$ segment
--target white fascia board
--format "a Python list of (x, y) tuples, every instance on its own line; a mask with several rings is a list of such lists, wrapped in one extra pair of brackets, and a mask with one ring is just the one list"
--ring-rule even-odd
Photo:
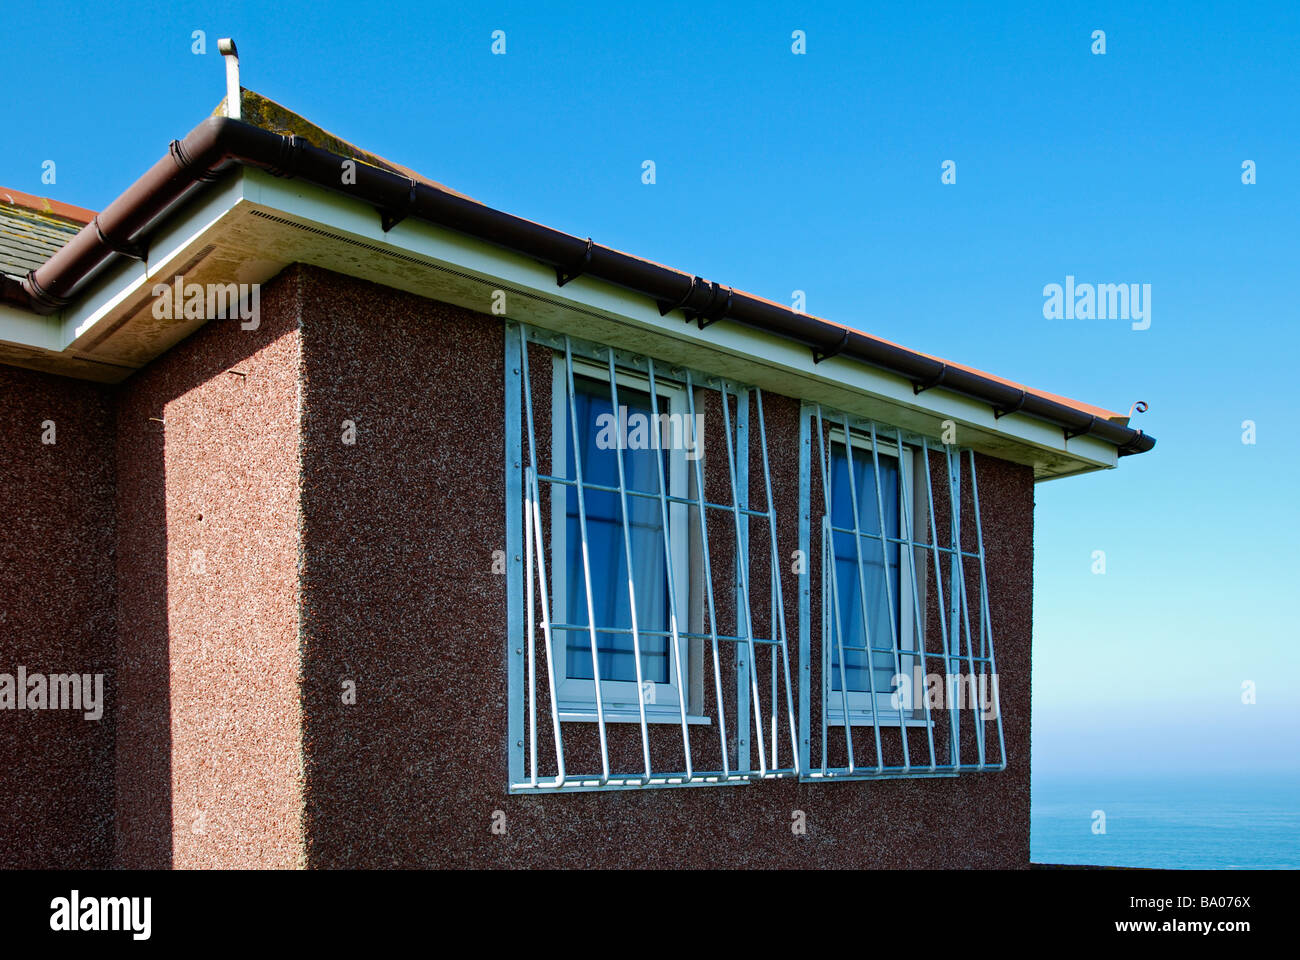
[[(1115, 446), (1087, 436), (1066, 441), (1060, 427), (1019, 414), (996, 418), (990, 405), (937, 387), (916, 395), (909, 379), (839, 357), (814, 364), (810, 349), (777, 336), (725, 321), (700, 330), (676, 312), (664, 317), (650, 298), (599, 280), (582, 276), (558, 288), (554, 269), (515, 252), (410, 217), (385, 234), (374, 208), (306, 182), (273, 177), (255, 169), (243, 170), (243, 197), (260, 207), (380, 246), (394, 248), (482, 278), (489, 288), (475, 310), (490, 312), (490, 287), (527, 292), (549, 301), (569, 302), (584, 313), (594, 311), (613, 321), (655, 334), (698, 351), (703, 369), (722, 352), (756, 368), (765, 367), (803, 381), (802, 399), (843, 392), (880, 399), (932, 419), (936, 425), (949, 418), (957, 423), (960, 444), (963, 428), (1050, 453), (1054, 458), (1073, 462), (1067, 473), (1115, 467), (1118, 457)], [(506, 315), (537, 323), (511, 308)]]
[(60, 314), (60, 349), (76, 349), (81, 344), (93, 341), (99, 332), (99, 324), (121, 307), (135, 299), (142, 288), (149, 288), (161, 278), (169, 277), (192, 253), (197, 241), (220, 221), (239, 200), (241, 192), (238, 173), (201, 192), (191, 200), (182, 202), (179, 214), (170, 214), (150, 235), (146, 262), (123, 259), (95, 280), (90, 290)]
[(6, 305), (0, 305), (0, 341), (21, 347), (47, 351), (58, 351), (62, 348), (59, 319), (54, 316), (45, 316)]

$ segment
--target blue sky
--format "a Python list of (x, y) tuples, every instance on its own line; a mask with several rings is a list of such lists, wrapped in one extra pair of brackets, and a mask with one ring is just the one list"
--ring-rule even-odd
[[(252, 4), (120, 4), (96, 13), (62, 2), (29, 6), (9, 17), (15, 29), (0, 66), (0, 103), (7, 117), (0, 185), (101, 209), (217, 104), (225, 90), (217, 37), (236, 37), (246, 84), (342, 136), (490, 204), (786, 303), (801, 288), (810, 312), (1052, 391), (1124, 411), (1137, 399), (1151, 405), (1135, 422), (1159, 438), (1155, 452), (1123, 461), (1119, 471), (1039, 485), (1036, 495), (1034, 734), (1036, 772), (1295, 769), (1300, 762), (1300, 637), (1296, 625), (1298, 354), (1296, 277), (1300, 276), (1300, 106), (1293, 77), (1300, 52), (1300, 7), (1292, 3), (1040, 5), (775, 5), (737, 15), (724, 5), (648, 3), (619, 13), (537, 4), (362, 4), (278, 2), (269, 16)], [(1042, 288), (1071, 274), (1081, 281), (1150, 283), (1152, 327), (1138, 332), (1121, 320), (1044, 320)], [(490, 34), (506, 30), (507, 55), (490, 55)], [(206, 30), (207, 55), (191, 54), (192, 30)], [(806, 31), (807, 55), (790, 53), (794, 29)], [(940, 184), (942, 161), (956, 162), (957, 184)], [(41, 183), (42, 161), (57, 162), (57, 184)], [(1241, 184), (1242, 161), (1255, 161), (1258, 183)], [(1241, 683), (1257, 683), (1257, 704), (1241, 704)], [(1096, 29), (1106, 31), (1106, 55), (1089, 52)], [(1245, 419), (1256, 421), (1257, 444), (1240, 442)], [(657, 183), (640, 183), (645, 159), (656, 161)], [(1093, 550), (1106, 551), (1106, 574), (1092, 574)]]

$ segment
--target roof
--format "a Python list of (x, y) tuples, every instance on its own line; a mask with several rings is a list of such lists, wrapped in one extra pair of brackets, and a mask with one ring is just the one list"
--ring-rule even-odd
[(0, 187), (0, 273), (19, 278), (44, 263), (94, 217), (94, 212), (54, 200)]
[[(241, 120), (224, 117), (221, 106), (99, 214), (23, 194), (6, 206), (15, 239), (13, 271), (3, 278), (3, 300), (40, 316), (60, 314), (54, 329), (11, 312), (6, 323), (23, 335), (0, 337), (27, 352), (6, 351), (0, 342), (2, 362), (32, 363), (29, 347), (41, 346), (52, 363), (82, 365), (55, 372), (119, 378), (168, 348), (192, 330), (180, 324), (156, 326), (143, 291), (163, 267), (160, 250), (163, 222), (203, 193), (220, 208), (211, 212), (224, 223), (226, 216), (265, 218), (257, 230), (233, 229), (199, 246), (196, 231), (166, 241), (194, 245), (172, 264), (187, 274), (239, 262), (250, 279), (269, 279), (280, 266), (315, 256), (319, 264), (344, 273), (363, 268), (357, 249), (397, 258), (404, 263), (430, 263), (389, 249), (413, 238), (406, 228), (389, 233), (405, 219), (485, 243), (552, 272), (522, 306), (571, 302), (575, 317), (597, 317), (589, 308), (601, 283), (640, 297), (619, 311), (635, 325), (670, 323), (670, 314), (707, 332), (695, 347), (750, 360), (728, 374), (742, 380), (769, 375), (755, 365), (754, 344), (740, 346), (728, 330), (757, 331), (805, 351), (801, 362), (786, 354), (777, 362), (804, 379), (803, 388), (866, 391), (864, 404), (890, 396), (893, 412), (905, 416), (939, 409), (920, 394), (938, 387), (935, 393), (983, 403), (983, 413), (967, 407), (963, 422), (989, 435), (1024, 442), (1027, 419), (1050, 425), (1057, 435), (1032, 434), (1032, 462), (1049, 475), (1066, 475), (1079, 447), (1095, 440), (1110, 445), (1111, 463), (1084, 454), (1085, 469), (1113, 465), (1113, 457), (1139, 453), (1154, 447), (1155, 439), (1128, 426), (1128, 417), (898, 345), (838, 323), (487, 206), (396, 163), (361, 149), (266, 98), (241, 89)], [(278, 215), (308, 205), (311, 237), (326, 237), (354, 247), (345, 258), (312, 246), (302, 234), (292, 240), (265, 236), (261, 231), (273, 222), (295, 225)], [(325, 190), (358, 213), (357, 203), (376, 211), (375, 227), (348, 226), (353, 239), (322, 229), (333, 208), (308, 199), (303, 190)], [(364, 276), (407, 290), (418, 284), (408, 269), (400, 274), (368, 262)], [(421, 295), (478, 309), (481, 303), (457, 299), (464, 291), (424, 288)], [(855, 370), (863, 367), (904, 379), (867, 388)], [(358, 161), (352, 178), (339, 178), (340, 163)], [(679, 332), (660, 345), (665, 351), (681, 346)], [(241, 185), (204, 191), (217, 180)], [(204, 231), (219, 221), (209, 218), (193, 226)], [(296, 181), (287, 194), (272, 182)], [(556, 289), (581, 276), (582, 282), (557, 294)], [(466, 267), (454, 252), (446, 264)], [(143, 259), (144, 273), (127, 266)]]
[[(474, 202), (473, 198), (430, 179), (409, 168), (385, 159), (319, 127), (275, 101), (253, 91), (241, 87), (241, 120), (279, 134), (303, 137), (315, 145), (338, 154), (351, 157)], [(1124, 425), (1128, 424), (1128, 417), (1110, 409), (1047, 392), (973, 367), (920, 351), (911, 351), (948, 366), (997, 381), (1005, 385), (1061, 404), (1084, 414)], [(869, 333), (863, 330), (810, 315), (809, 319), (816, 320), (832, 329)], [(736, 292), (781, 309), (790, 309), (785, 305), (737, 288)], [(654, 266), (669, 269), (673, 268), (619, 249), (620, 254)], [(224, 116), (225, 98), (212, 115)], [(911, 349), (877, 337), (876, 339), (903, 350)]]

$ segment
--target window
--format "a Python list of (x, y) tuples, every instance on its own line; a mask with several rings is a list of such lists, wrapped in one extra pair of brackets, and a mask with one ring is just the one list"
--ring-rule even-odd
[[(562, 719), (595, 719), (595, 676), (599, 673), (606, 721), (639, 721), (638, 689), (643, 694), (648, 722), (677, 722), (680, 718), (679, 698), (690, 689), (676, 670), (689, 671), (689, 641), (681, 635), (688, 630), (690, 568), (686, 507), (674, 502), (667, 509), (673, 553), (671, 594), (664, 548), (663, 507), (659, 499), (659, 468), (663, 468), (668, 497), (685, 498), (689, 487), (684, 390), (656, 380), (657, 411), (652, 409), (648, 382), (634, 374), (619, 372), (612, 391), (608, 370), (575, 362), (573, 372), (573, 410), (569, 411), (564, 360), (558, 357), (554, 366), (552, 460), (558, 477), (576, 479), (571, 421), (576, 414), (578, 452), (584, 484), (582, 505), (576, 485), (556, 485), (552, 496), (552, 537), (554, 617), (563, 635), (563, 657), (557, 692)], [(585, 511), (588, 576), (584, 569), (582, 525)], [(596, 625), (596, 654), (593, 664), (591, 623)], [(674, 626), (681, 646), (676, 657), (672, 649)], [(640, 688), (634, 646), (640, 647)], [(625, 493), (620, 495), (620, 456)]]
[(847, 698), (850, 724), (898, 721), (898, 710), (891, 700), (899, 674), (910, 678), (916, 659), (913, 583), (904, 552), (912, 539), (903, 528), (903, 494), (914, 482), (913, 452), (908, 447), (876, 440), (853, 434), (851, 452), (845, 444), (843, 430), (831, 430), (829, 450), (829, 512), (824, 521), (824, 619), (828, 625), (823, 634), (829, 655), (826, 681), (828, 722), (844, 723), (844, 703)]
[[(997, 674), (974, 451), (805, 402), (802, 432), (800, 543), (814, 549), (820, 520), (820, 632), (815, 631), (808, 600), (800, 610), (801, 639), (815, 635), (820, 653), (820, 680), (810, 645), (800, 645), (801, 670), (809, 696), (801, 703), (800, 731), (806, 780), (957, 776), (961, 773), (1006, 769), (1006, 758), (997, 688)], [(816, 735), (810, 701), (820, 701), (820, 736)], [(800, 574), (801, 595), (811, 593), (813, 573)]]
[[(509, 791), (519, 793), (715, 786), (801, 775), (783, 591), (782, 562), (761, 390), (728, 380), (507, 320), (505, 347), (505, 460)], [(552, 374), (550, 417), (536, 417), (533, 365), (550, 351), (544, 368)], [(715, 495), (704, 497), (706, 461)], [(771, 602), (770, 615), (755, 617), (754, 607)], [(704, 452), (706, 410), (710, 448)], [(624, 724), (615, 736), (606, 728)]]

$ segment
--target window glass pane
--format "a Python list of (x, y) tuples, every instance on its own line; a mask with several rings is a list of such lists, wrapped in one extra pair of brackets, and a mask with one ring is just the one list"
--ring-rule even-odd
[[(587, 489), (584, 494), (595, 621), (597, 629), (598, 661), (602, 680), (636, 681), (632, 633), (613, 633), (609, 629), (631, 630), (631, 610), (628, 593), (628, 572), (619, 494)], [(613, 413), (608, 383), (575, 376), (575, 400), (584, 481), (618, 487), (617, 437), (627, 435), (629, 449), (622, 450), (627, 488), (658, 494), (658, 477), (654, 458), (664, 453), (637, 441), (638, 418), (650, 419), (650, 395), (620, 386), (618, 392), (626, 430), (603, 430)], [(658, 499), (627, 496), (630, 529), (643, 681), (665, 683), (669, 681), (669, 638), (644, 633), (669, 629), (661, 511)], [(588, 625), (577, 493), (571, 486), (566, 491), (567, 617), (573, 624)], [(569, 632), (566, 653), (567, 678), (594, 680), (589, 633)], [(571, 438), (565, 448), (569, 478), (574, 476)], [(660, 398), (661, 410), (668, 412), (666, 398)], [(668, 476), (668, 463), (664, 460), (665, 480)]]
[[(890, 693), (896, 668), (886, 586), (886, 567), (879, 538), (880, 520), (871, 450), (853, 447), (853, 473), (856, 484), (863, 574), (859, 577), (858, 556), (852, 533), (832, 533), (843, 642), (845, 647), (865, 648), (870, 637), (870, 667), (866, 651), (845, 649), (844, 667), (849, 692), (872, 690), (871, 675), (875, 677), (874, 690)], [(831, 522), (834, 527), (853, 529), (854, 520), (845, 445), (833, 443), (831, 455)], [(879, 452), (878, 457), (886, 536), (899, 538), (899, 459)], [(887, 543), (889, 587), (895, 604), (895, 617), (900, 599), (900, 544)], [(833, 632), (828, 639), (832, 652), (832, 690), (840, 691), (839, 650)], [(866, 590), (867, 632), (863, 628), (861, 593), (864, 580)]]

